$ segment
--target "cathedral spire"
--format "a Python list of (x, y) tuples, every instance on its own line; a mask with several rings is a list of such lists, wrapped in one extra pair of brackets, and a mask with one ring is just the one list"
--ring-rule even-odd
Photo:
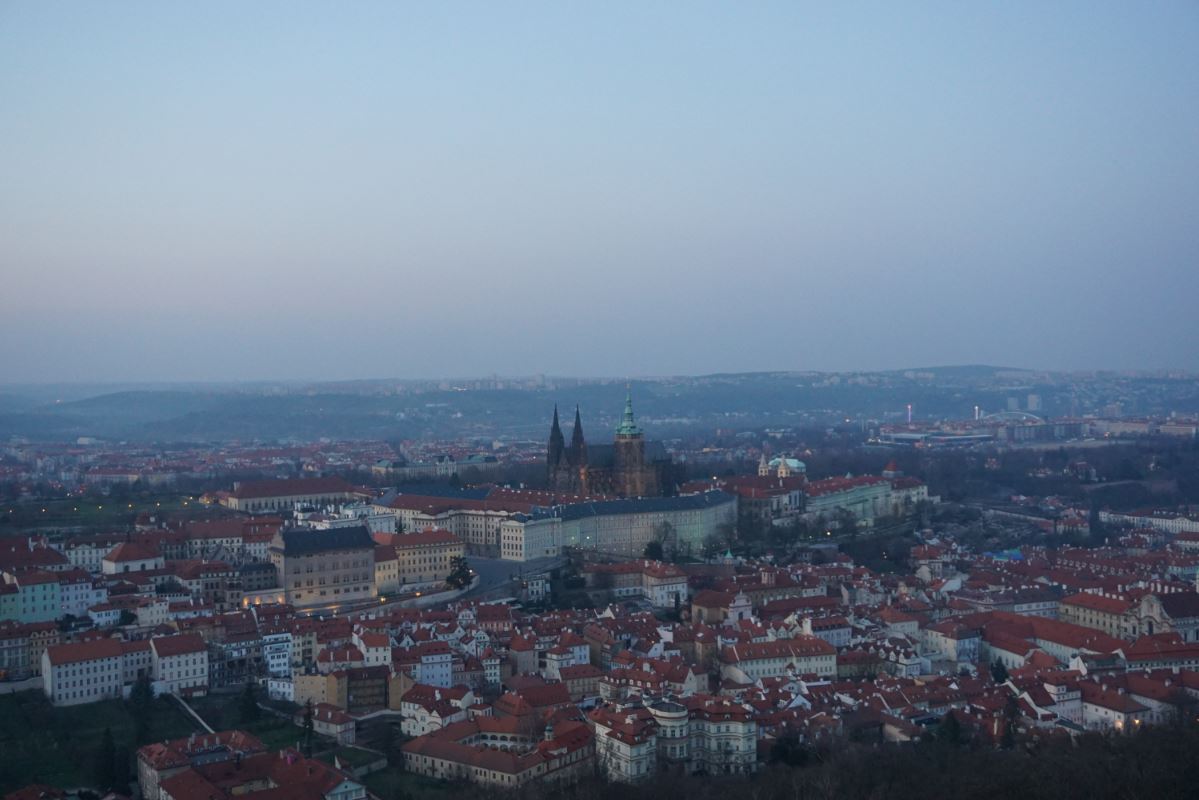
[(557, 405), (555, 403), (553, 420), (550, 435), (547, 453), (547, 465), (551, 470), (560, 462), (565, 446), (564, 437), (560, 427), (558, 411)]
[(617, 435), (626, 436), (640, 435), (641, 431), (635, 424), (634, 416), (631, 398), (631, 387), (627, 387), (626, 402), (621, 422), (616, 431)]
[(572, 437), (572, 447), (576, 447), (581, 446), (585, 443), (581, 420), (580, 408), (576, 404), (576, 412)]
[(587, 465), (586, 445), (581, 420), (580, 408), (576, 404), (576, 412), (570, 448), (570, 455), (572, 463), (577, 467), (582, 467)]

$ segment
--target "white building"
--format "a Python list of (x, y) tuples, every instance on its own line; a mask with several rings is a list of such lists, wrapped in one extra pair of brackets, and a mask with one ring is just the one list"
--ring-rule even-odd
[(274, 700), (285, 700), (289, 702), (294, 702), (295, 697), (294, 690), (294, 681), (290, 678), (272, 678), (267, 680), (268, 696)]
[(1082, 681), (1079, 685), (1082, 696), (1082, 721), (1085, 728), (1092, 730), (1130, 732), (1145, 723), (1150, 711), (1148, 707), (1136, 700), (1122, 688), (1112, 688), (1095, 681)]
[(80, 569), (73, 569), (57, 573), (61, 615), (71, 615), (77, 617), (87, 617), (89, 608), (107, 600), (107, 589), (102, 585), (95, 583), (88, 573)]
[(757, 725), (747, 708), (727, 698), (711, 698), (690, 709), (690, 745), (691, 771), (709, 774), (736, 774), (754, 772), (757, 765), (756, 751)]
[(262, 634), (262, 643), (263, 659), (269, 676), (277, 678), (290, 678), (292, 671), (292, 658), (293, 640), (291, 632), (287, 630), (277, 630)]
[(549, 556), (558, 555), (561, 551), (561, 519), (557, 517), (532, 517), (528, 515), (518, 514), (505, 519), (499, 526), (499, 537), (500, 557), (505, 560), (524, 561)]
[(729, 698), (706, 695), (694, 695), (681, 700), (663, 699), (644, 707), (639, 705), (602, 707), (588, 715), (595, 732), (597, 762), (611, 781), (636, 782), (650, 777), (660, 771), (716, 775), (751, 773), (757, 768), (757, 727), (749, 707)]
[(151, 651), (152, 673), (157, 691), (175, 694), (206, 694), (209, 684), (208, 655), (206, 646), (200, 634), (191, 633), (171, 636), (153, 638), (150, 643)]
[(466, 686), (448, 687), (440, 687), (423, 684), (416, 684), (402, 695), (400, 708), (402, 717), (401, 729), (404, 734), (415, 737), (424, 735), (440, 729), (454, 722), (465, 720), (467, 715), (466, 709), (475, 702), (473, 693)]
[(123, 689), (122, 642), (113, 638), (48, 646), (42, 656), (43, 691), (55, 706), (82, 704), (121, 697)]
[(1165, 512), (1159, 513), (1120, 513), (1105, 511), (1099, 511), (1100, 522), (1112, 524), (1120, 524), (1140, 528), (1148, 527), (1174, 534), (1185, 532), (1199, 532), (1199, 519), (1194, 519), (1178, 514)]
[(610, 781), (630, 783), (648, 779), (657, 773), (657, 745), (656, 726), (651, 715), (644, 708), (624, 709), (605, 709), (594, 710), (589, 716), (595, 735), (597, 764)]
[(575, 547), (609, 554), (639, 557), (651, 541), (669, 540), (668, 545), (682, 552), (699, 553), (709, 539), (725, 526), (736, 524), (737, 500), (735, 495), (716, 490), (695, 494), (664, 498), (644, 498), (572, 504), (556, 509), (554, 514), (562, 518), (560, 547)]
[(103, 574), (108, 575), (162, 569), (165, 563), (162, 554), (155, 549), (137, 542), (122, 542), (114, 547), (103, 558), (101, 564), (101, 570)]
[(979, 629), (962, 625), (951, 618), (926, 627), (922, 631), (924, 651), (929, 657), (958, 662), (976, 662), (979, 658), (981, 635)]
[(802, 636), (797, 638), (762, 642), (739, 643), (723, 649), (720, 657), (722, 677), (744, 683), (752, 683), (763, 678), (797, 675), (813, 674), (823, 677), (834, 677), (836, 673), (836, 648), (817, 636)]

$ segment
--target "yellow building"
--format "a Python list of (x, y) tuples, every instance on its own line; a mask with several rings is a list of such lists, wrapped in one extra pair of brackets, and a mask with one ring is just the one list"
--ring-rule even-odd
[(376, 571), (377, 580), (381, 580), (393, 590), (421, 586), (442, 584), (453, 569), (455, 559), (465, 557), (465, 542), (447, 530), (431, 529), (421, 532), (408, 534), (376, 534), (376, 540), (395, 553), (394, 569), (387, 561), (384, 568)]
[(1125, 638), (1127, 631), (1127, 616), (1133, 604), (1126, 600), (1089, 593), (1082, 593), (1064, 598), (1060, 601), (1058, 614), (1060, 620), (1100, 631), (1117, 638)]
[(324, 605), (372, 598), (375, 594), (375, 544), (365, 525), (321, 530), (302, 529), (281, 531), (273, 538), (269, 552), (286, 602), (298, 606)]

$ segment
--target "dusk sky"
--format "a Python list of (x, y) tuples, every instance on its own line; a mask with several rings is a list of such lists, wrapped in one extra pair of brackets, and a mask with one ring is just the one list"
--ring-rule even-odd
[(1199, 367), (1199, 3), (658, 3), (255, 3), (0, 3), (0, 383), (458, 376), (482, 374), (642, 375), (761, 370), (846, 370), (975, 363), (1047, 369)]

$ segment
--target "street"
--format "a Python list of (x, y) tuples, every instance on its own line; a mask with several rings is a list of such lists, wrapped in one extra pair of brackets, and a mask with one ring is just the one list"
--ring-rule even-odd
[(467, 556), (468, 563), (479, 575), (479, 582), (463, 596), (476, 597), (494, 593), (507, 585), (511, 588), (509, 594), (516, 596), (518, 587), (510, 586), (510, 581), (523, 575), (545, 573), (565, 564), (567, 560), (565, 556), (548, 557), (522, 562), (475, 556)]

